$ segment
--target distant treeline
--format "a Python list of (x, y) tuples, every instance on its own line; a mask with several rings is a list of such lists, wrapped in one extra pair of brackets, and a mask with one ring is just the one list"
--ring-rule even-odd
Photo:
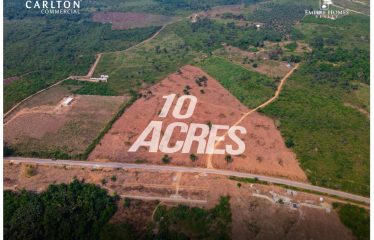
[(72, 183), (68, 184), (50, 185), (47, 190), (39, 194), (24, 191), (18, 192), (4, 191), (4, 239), (12, 240), (21, 239), (35, 240), (46, 239), (97, 239), (104, 225), (106, 225), (117, 209), (115, 197), (108, 196), (106, 190), (100, 188), (92, 184), (86, 184), (75, 179)]
[(126, 30), (112, 30), (110, 24), (95, 23), (90, 21), (90, 16), (87, 12), (79, 15), (47, 16), (42, 16), (36, 11), (26, 9), (23, 1), (16, 0), (12, 1), (6, 0), (4, 3), (4, 60), (4, 74), (5, 78), (14, 76), (18, 76), (30, 73), (19, 79), (5, 86), (4, 97), (4, 111), (6, 111), (12, 106), (24, 98), (53, 83), (63, 79), (71, 75), (85, 75), (95, 58), (95, 54), (99, 52), (122, 50), (142, 41), (155, 33), (160, 27), (150, 27)]

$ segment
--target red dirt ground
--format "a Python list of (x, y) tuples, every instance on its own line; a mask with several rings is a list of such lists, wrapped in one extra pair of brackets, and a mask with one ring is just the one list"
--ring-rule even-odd
[(139, 28), (151, 26), (161, 26), (172, 20), (173, 18), (167, 16), (151, 14), (146, 13), (124, 12), (97, 12), (93, 14), (92, 20), (95, 22), (106, 23), (112, 23), (112, 29), (122, 30), (123, 29)]
[[(107, 96), (75, 95), (72, 103), (68, 106), (63, 106), (62, 103), (64, 99), (57, 91), (50, 89), (46, 95), (40, 95), (31, 100), (20, 110), (8, 118), (4, 126), (4, 141), (21, 152), (38, 151), (54, 151), (62, 149), (72, 154), (83, 152), (86, 147), (90, 144), (100, 131), (115, 113), (126, 98), (121, 96)], [(57, 94), (56, 99), (45, 98), (45, 96), (52, 96), (49, 94)]]
[[(139, 149), (136, 153), (128, 152), (129, 149), (146, 127), (150, 121), (155, 120), (163, 121), (163, 132), (169, 124), (174, 122), (197, 123), (205, 124), (211, 121), (211, 123), (232, 126), (249, 109), (244, 106), (214, 79), (197, 67), (187, 65), (182, 68), (179, 73), (172, 74), (162, 81), (147, 90), (148, 95), (136, 101), (121, 117), (104, 137), (91, 154), (88, 160), (105, 161), (136, 162), (140, 161), (155, 164), (162, 164), (161, 158), (165, 155), (161, 152), (150, 153), (146, 147)], [(241, 122), (240, 126), (246, 127), (247, 133), (243, 138), (246, 148), (244, 154), (234, 157), (233, 163), (227, 163), (224, 159), (224, 155), (213, 155), (212, 161), (214, 168), (229, 169), (285, 177), (297, 180), (306, 181), (306, 177), (299, 165), (294, 153), (285, 147), (284, 141), (276, 127), (273, 120), (258, 113), (253, 113)], [(174, 119), (170, 112), (167, 117), (161, 119), (158, 115), (166, 100), (161, 97), (173, 93), (182, 96), (186, 84), (191, 87), (190, 94), (196, 96), (198, 100), (194, 113), (190, 118), (184, 120)], [(171, 164), (176, 165), (195, 166), (206, 167), (208, 154), (198, 156), (198, 160), (194, 162), (190, 161), (189, 154), (178, 153), (168, 154), (172, 157)], [(204, 87), (205, 94), (200, 93), (201, 88), (195, 83), (195, 79), (204, 75), (208, 77), (207, 87)], [(185, 140), (186, 134), (175, 130), (170, 142), (171, 147), (177, 140)], [(196, 152), (198, 144), (193, 144), (190, 154)], [(220, 149), (231, 141), (227, 138), (220, 145)], [(223, 135), (224, 131), (217, 133)]]
[[(293, 202), (307, 202), (319, 207), (319, 196), (308, 193), (298, 192), (296, 196), (289, 195), (285, 189), (276, 186), (244, 183), (238, 188), (237, 182), (222, 176), (210, 175), (203, 175), (194, 173), (152, 172), (134, 170), (112, 169), (95, 170), (78, 167), (46, 166), (35, 166), (35, 175), (29, 176), (24, 171), (27, 165), (22, 164), (18, 165), (5, 162), (4, 167), (4, 189), (36, 191), (43, 191), (52, 183), (69, 183), (75, 178), (104, 187), (111, 193), (124, 194), (134, 196), (150, 196), (169, 197), (179, 189), (179, 194), (184, 198), (207, 200), (207, 204), (198, 207), (211, 208), (217, 204), (221, 196), (229, 195), (232, 214), (232, 239), (306, 239), (337, 240), (354, 239), (351, 232), (341, 223), (337, 214), (333, 209), (328, 213), (324, 209), (304, 207), (292, 209), (286, 205), (272, 203), (262, 198), (254, 197), (252, 193), (258, 193), (268, 195), (272, 192), (291, 198)], [(157, 201), (143, 201), (131, 199), (130, 208), (124, 208), (123, 200), (119, 202), (117, 211), (110, 222), (114, 224), (125, 222), (133, 224), (139, 231), (146, 230), (152, 220), (152, 214), (157, 204)], [(117, 176), (116, 182), (111, 180), (111, 176)], [(102, 185), (101, 179), (106, 179), (107, 183)], [(336, 200), (325, 200), (330, 204)], [(178, 182), (178, 175), (181, 175)]]

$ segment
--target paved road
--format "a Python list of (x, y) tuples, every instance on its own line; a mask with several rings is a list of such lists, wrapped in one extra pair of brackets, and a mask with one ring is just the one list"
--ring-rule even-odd
[(57, 160), (33, 158), (7, 157), (3, 160), (15, 163), (32, 163), (42, 165), (63, 165), (84, 167), (93, 168), (111, 168), (134, 169), (141, 169), (149, 171), (165, 171), (182, 172), (197, 173), (212, 174), (228, 176), (232, 176), (246, 178), (257, 178), (258, 180), (265, 181), (270, 183), (279, 184), (322, 193), (331, 195), (351, 200), (369, 204), (370, 200), (369, 198), (344, 192), (335, 190), (312, 185), (305, 183), (280, 178), (265, 176), (255, 174), (240, 172), (226, 170), (203, 168), (201, 168), (160, 165), (136, 164), (113, 162), (92, 162), (86, 161), (64, 160)]

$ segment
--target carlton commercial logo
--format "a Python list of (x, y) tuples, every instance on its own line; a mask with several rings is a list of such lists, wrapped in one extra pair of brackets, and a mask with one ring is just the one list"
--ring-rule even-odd
[(316, 17), (317, 18), (325, 18), (334, 20), (341, 16), (348, 15), (349, 13), (349, 11), (344, 9), (338, 10), (329, 9), (331, 8), (329, 7), (334, 5), (332, 1), (333, 0), (319, 0), (319, 10), (305, 10), (305, 15), (307, 16), (311, 15)]
[(40, 10), (40, 13), (45, 14), (80, 14), (79, 9), (80, 11), (81, 0), (76, 0), (72, 1), (68, 0), (62, 1), (59, 0), (55, 1), (35, 1), (29, 0), (25, 2), (25, 7), (28, 9), (35, 9)]

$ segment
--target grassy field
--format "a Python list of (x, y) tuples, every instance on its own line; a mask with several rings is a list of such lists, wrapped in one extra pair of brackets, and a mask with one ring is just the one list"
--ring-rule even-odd
[(336, 21), (332, 21), (328, 19), (323, 19), (312, 17), (305, 17), (301, 23), (297, 28), (302, 32), (306, 41), (310, 41), (318, 37), (321, 37), (329, 41), (335, 45), (335, 47), (340, 47), (350, 49), (356, 48), (361, 49), (369, 49), (370, 39), (369, 32), (370, 24), (369, 17), (357, 14), (351, 13), (350, 15), (340, 18)]
[(227, 89), (239, 100), (248, 107), (253, 108), (259, 105), (264, 102), (268, 99), (273, 95), (276, 88), (276, 84), (273, 80), (266, 76), (250, 71), (239, 65), (232, 63), (225, 59), (218, 57), (210, 57), (203, 60), (197, 64), (199, 66), (210, 75), (217, 80)]
[(333, 203), (334, 207), (337, 211), (340, 219), (343, 223), (345, 225), (352, 230), (353, 233), (358, 240), (366, 240), (370, 239), (370, 214), (368, 210), (359, 207), (354, 205), (347, 204)]
[(112, 31), (110, 24), (106, 24), (94, 23), (86, 21), (81, 22), (79, 21), (56, 19), (49, 21), (34, 17), (28, 17), (24, 19), (19, 19), (5, 20), (4, 27), (4, 57), (7, 59), (4, 63), (4, 77), (21, 76), (23, 77), (4, 86), (4, 111), (8, 110), (19, 101), (43, 88), (48, 86), (71, 75), (85, 75), (91, 65), (94, 61), (94, 55), (98, 52), (125, 49), (151, 36), (160, 27), (151, 27), (139, 29), (123, 30)]
[(229, 197), (221, 197), (219, 204), (214, 208), (207, 210), (195, 207), (189, 207), (181, 205), (177, 207), (168, 208), (165, 206), (160, 206), (155, 213), (155, 221), (159, 227), (159, 231), (156, 239), (226, 239), (230, 239), (231, 208), (230, 208)]
[(142, 45), (125, 52), (120, 52), (104, 54), (94, 73), (96, 76), (102, 74), (109, 74), (108, 88), (118, 94), (128, 93), (131, 89), (136, 90), (145, 85), (143, 84), (152, 84), (160, 80), (169, 74), (176, 71), (182, 66), (193, 61), (191, 60), (199, 55), (190, 49), (181, 38), (177, 36), (174, 32), (167, 28), (156, 37), (150, 41)]
[[(283, 137), (292, 139), (295, 144), (293, 148), (310, 181), (315, 184), (369, 196), (369, 127), (370, 123), (368, 117), (357, 109), (368, 110), (369, 102), (369, 56), (368, 52), (369, 36), (369, 22), (367, 17), (355, 14), (333, 21), (325, 19), (305, 18), (300, 28), (305, 37), (305, 41), (313, 47), (313, 54), (308, 55), (301, 67), (288, 81), (278, 100), (263, 110), (264, 113), (281, 121), (280, 127)], [(346, 102), (354, 106), (354, 107), (347, 106)]]
[(340, 89), (333, 89), (327, 85), (314, 85), (310, 84), (311, 78), (303, 72), (304, 64), (288, 81), (278, 100), (264, 109), (263, 112), (268, 115), (280, 120), (281, 124), (280, 128), (283, 136), (292, 139), (295, 144), (293, 148), (310, 181), (314, 184), (356, 193), (369, 195), (369, 120), (362, 114), (351, 108), (344, 106), (342, 98), (344, 91)]
[(95, 54), (99, 52), (125, 49), (151, 36), (160, 27), (152, 27), (124, 30), (113, 31), (110, 24), (104, 24), (91, 22), (91, 14), (82, 9), (82, 14), (76, 15), (68, 15), (64, 16), (52, 15), (46, 16), (38, 14), (38, 10), (32, 11), (26, 9), (22, 0), (6, 0), (4, 3), (4, 59), (4, 78), (19, 76), (21, 78), (4, 86), (4, 111), (8, 110), (19, 101), (43, 88), (47, 87), (53, 83), (66, 78), (71, 75), (85, 75), (95, 58)]

